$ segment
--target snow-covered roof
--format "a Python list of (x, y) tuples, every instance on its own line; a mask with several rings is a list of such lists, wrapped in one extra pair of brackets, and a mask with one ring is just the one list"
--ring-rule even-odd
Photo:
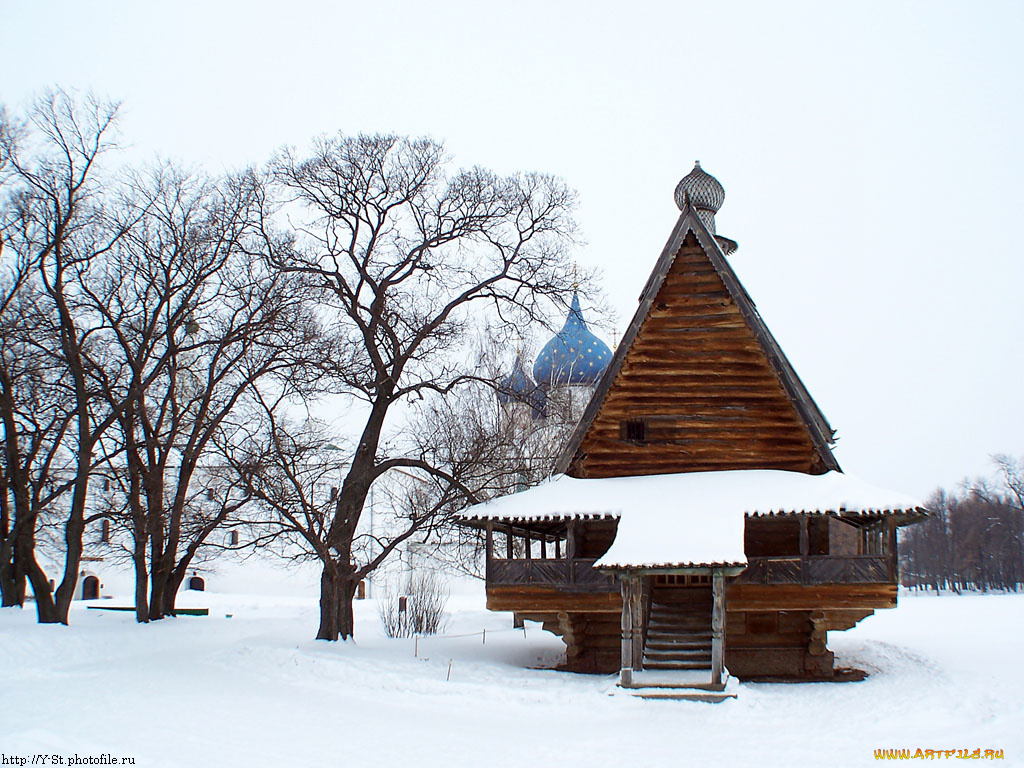
[(617, 518), (619, 522), (615, 541), (596, 567), (692, 567), (714, 565), (744, 565), (744, 515), (768, 515), (789, 513), (832, 514), (847, 517), (885, 515), (922, 510), (924, 505), (910, 496), (872, 486), (850, 475), (836, 472), (814, 475), (778, 470), (736, 470), (581, 480), (561, 475), (526, 491), (488, 501), (462, 516), (468, 522), (544, 522), (571, 519)]

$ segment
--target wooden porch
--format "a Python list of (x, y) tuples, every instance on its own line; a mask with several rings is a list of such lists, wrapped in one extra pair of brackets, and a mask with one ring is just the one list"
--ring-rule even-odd
[(764, 668), (770, 676), (824, 680), (832, 674), (832, 656), (826, 646), (826, 631), (849, 628), (876, 609), (893, 607), (898, 579), (895, 520), (879, 515), (849, 520), (827, 515), (783, 514), (748, 518), (745, 528), (746, 565), (653, 568), (640, 565), (612, 572), (594, 567), (618, 533), (615, 518), (492, 520), (486, 522), (486, 567), (488, 608), (515, 612), (516, 620), (535, 620), (562, 637), (567, 647), (566, 669), (579, 672), (609, 672), (619, 669), (623, 686), (670, 687), (677, 677), (682, 688), (694, 688), (694, 677), (706, 678), (700, 684), (710, 693), (724, 685), (730, 673), (747, 680)]
[(526, 523), (488, 523), (486, 530), (486, 580), (488, 587), (549, 586), (568, 592), (619, 592), (615, 578), (594, 569), (594, 565), (614, 539), (617, 523), (614, 519), (583, 524), (573, 520)]

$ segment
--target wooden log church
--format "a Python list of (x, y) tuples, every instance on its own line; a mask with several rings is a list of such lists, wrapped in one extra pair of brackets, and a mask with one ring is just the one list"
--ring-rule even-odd
[(487, 607), (538, 622), (562, 637), (567, 647), (565, 670), (619, 674), (625, 687), (691, 687), (720, 692), (731, 675), (740, 679), (832, 679), (835, 672), (826, 632), (847, 629), (880, 608), (895, 608), (897, 595), (897, 529), (927, 514), (915, 500), (865, 484), (842, 472), (833, 454), (834, 433), (758, 313), (727, 259), (737, 243), (716, 233), (715, 216), (724, 201), (723, 187), (697, 164), (674, 191), (680, 215), (640, 297), (639, 307), (556, 466), (556, 476), (535, 488), (471, 508), (462, 523), (486, 530)]

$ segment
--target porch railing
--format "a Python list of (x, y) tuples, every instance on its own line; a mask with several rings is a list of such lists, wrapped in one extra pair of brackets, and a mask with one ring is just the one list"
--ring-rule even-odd
[(896, 583), (895, 559), (888, 555), (865, 555), (843, 556), (824, 555), (812, 556), (748, 558), (748, 567), (735, 579), (735, 583), (756, 584), (802, 584), (806, 585), (852, 583)]
[(619, 587), (614, 579), (593, 569), (596, 559), (577, 558), (573, 559), (491, 559), (488, 563), (488, 583), (495, 585), (546, 585), (566, 587), (582, 591), (618, 591)]

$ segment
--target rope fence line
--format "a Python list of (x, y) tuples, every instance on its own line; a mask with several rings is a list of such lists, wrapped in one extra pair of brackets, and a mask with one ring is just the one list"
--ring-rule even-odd
[[(482, 631), (478, 632), (445, 635), (437, 634), (429, 635), (417, 634), (413, 636), (414, 642), (414, 657), (418, 657), (419, 643), (421, 639), (455, 639), (475, 637), (479, 636), (482, 637), (482, 644), (486, 644), (486, 639), (488, 631), (485, 627)], [(521, 628), (499, 629), (494, 629), (490, 630), (490, 634), (497, 634), (509, 632), (522, 632), (524, 640), (527, 638), (527, 629), (525, 625)]]

